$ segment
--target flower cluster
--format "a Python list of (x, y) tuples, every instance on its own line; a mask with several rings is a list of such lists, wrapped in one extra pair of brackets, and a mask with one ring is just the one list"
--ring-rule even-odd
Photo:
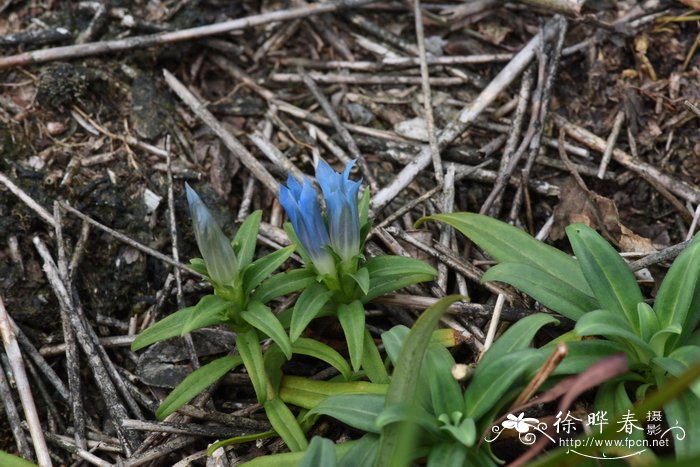
[(358, 256), (360, 247), (360, 222), (358, 210), (358, 194), (362, 181), (350, 181), (349, 174), (356, 161), (350, 161), (342, 173), (336, 173), (326, 162), (320, 160), (316, 170), (316, 177), (321, 188), (326, 207), (325, 211), (327, 224), (324, 220), (316, 192), (308, 179), (304, 178), (301, 184), (290, 175), (286, 186), (281, 186), (279, 199), (286, 212), (301, 243), (311, 258), (318, 272), (325, 275), (336, 275), (334, 252), (343, 265), (348, 265)]

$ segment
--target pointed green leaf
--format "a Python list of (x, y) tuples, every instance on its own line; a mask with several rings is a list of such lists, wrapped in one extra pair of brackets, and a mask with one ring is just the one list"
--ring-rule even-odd
[[(237, 465), (240, 467), (298, 467), (299, 463), (306, 453), (301, 451), (299, 452), (288, 452), (277, 454), (263, 456), (259, 456), (249, 461)], [(372, 444), (364, 441), (369, 435), (365, 435), (363, 438), (335, 445), (336, 456), (341, 459), (338, 467), (363, 467), (369, 464), (342, 463), (348, 457), (352, 457), (353, 459), (362, 458), (367, 452), (371, 453), (372, 449)], [(374, 439), (377, 437), (372, 434), (370, 439)], [(352, 452), (352, 456), (347, 455)]]
[(504, 262), (492, 267), (483, 276), (480, 282), (497, 281), (509, 284), (534, 298), (546, 307), (575, 321), (588, 311), (600, 308), (595, 298), (583, 293), (577, 288), (571, 286), (562, 279), (531, 265), (519, 263)]
[(309, 447), (299, 465), (299, 467), (317, 467), (321, 466), (336, 467), (337, 463), (335, 445), (331, 440), (318, 436), (314, 436), (310, 442)]
[(503, 354), (499, 353), (497, 357), (489, 359), (488, 364), (484, 364), (483, 359), (477, 364), (470, 383), (465, 392), (464, 405), (464, 412), (466, 416), (477, 420), (493, 408), (496, 403), (500, 402), (504, 394), (510, 389), (514, 382), (518, 379), (530, 368), (532, 364), (540, 360), (537, 350), (531, 349), (523, 349), (518, 351)]
[(312, 320), (318, 315), (329, 300), (333, 293), (326, 288), (323, 284), (315, 283), (304, 290), (296, 301), (291, 319), (290, 334), (290, 338), (293, 343), (301, 334)]
[[(463, 298), (457, 295), (451, 295), (443, 298), (427, 309), (423, 313), (417, 320), (403, 344), (390, 384), (386, 400), (387, 406), (394, 404), (412, 404), (417, 389), (419, 376), (424, 356), (434, 329), (442, 316), (447, 310), (451, 304)], [(386, 427), (382, 431), (380, 442), (380, 448), (377, 460), (378, 465), (389, 465), (397, 451), (406, 447), (401, 445), (401, 441), (405, 436), (406, 430), (410, 430), (410, 426), (404, 429), (404, 424), (395, 424)]]
[(154, 343), (170, 338), (183, 335), (190, 331), (204, 327), (225, 322), (226, 320), (226, 311), (231, 304), (219, 296), (212, 295), (208, 295), (203, 297), (197, 305), (190, 307), (184, 308), (166, 317), (143, 331), (133, 342), (131, 348), (133, 352)]
[(246, 331), (237, 333), (236, 340), (236, 345), (238, 350), (255, 390), (258, 402), (262, 404), (267, 400), (267, 385), (268, 381), (266, 375), (264, 361), (256, 329), (250, 329)]
[(209, 277), (205, 262), (202, 258), (194, 258), (190, 259), (190, 267), (197, 272), (207, 277)]
[(361, 226), (362, 225), (368, 222), (368, 218), (370, 199), (370, 190), (365, 187), (358, 203), (358, 212)]
[(673, 348), (675, 346), (667, 346), (668, 340), (675, 336), (681, 335), (683, 330), (680, 324), (674, 323), (660, 330), (653, 334), (649, 341), (650, 346), (658, 357), (668, 353), (665, 349)]
[(669, 270), (660, 287), (655, 300), (654, 308), (662, 328), (672, 324), (677, 324), (684, 330), (681, 336), (673, 339), (669, 342), (667, 348), (671, 349), (680, 342), (696, 327), (700, 306), (700, 299), (694, 299), (700, 296), (700, 239), (699, 234), (676, 259)]
[(22, 458), (8, 453), (0, 449), (0, 465), (7, 467), (37, 467), (37, 465)]
[(272, 300), (308, 287), (316, 282), (316, 273), (308, 269), (295, 269), (287, 272), (276, 274), (265, 280), (256, 288), (251, 298), (259, 301), (263, 303), (267, 303)]
[(411, 404), (406, 406), (393, 404), (387, 407), (376, 417), (375, 425), (380, 429), (394, 423), (407, 422), (416, 424), (427, 432), (436, 437), (440, 436), (438, 423), (436, 417), (423, 409), (419, 405)]
[(424, 359), (422, 373), (422, 379), (427, 382), (432, 403), (433, 414), (437, 416), (441, 414), (450, 414), (454, 412), (462, 410), (462, 391), (459, 384), (452, 375), (452, 369), (455, 364), (454, 359), (448, 350), (436, 344), (430, 343)]
[(635, 333), (639, 333), (640, 328), (636, 305), (644, 300), (633, 274), (625, 262), (607, 241), (589, 227), (582, 224), (573, 224), (566, 228), (567, 235), (578, 260), (579, 264), (587, 282), (602, 308), (619, 314), (627, 319)]
[(374, 340), (369, 331), (370, 330), (364, 329), (364, 352), (362, 358), (362, 366), (367, 376), (372, 383), (383, 384), (389, 384), (389, 375)]
[(656, 314), (650, 305), (640, 301), (637, 306), (637, 313), (640, 326), (640, 332), (639, 336), (645, 341), (649, 342), (652, 336), (656, 334), (660, 329), (660, 324)]
[(685, 392), (676, 399), (668, 402), (664, 405), (665, 421), (672, 427), (677, 426), (683, 429), (685, 437), (679, 440), (677, 435), (680, 435), (680, 430), (676, 429), (668, 433), (673, 439), (677, 462), (686, 458), (700, 454), (700, 443), (695, 442), (700, 438), (700, 408), (700, 399), (694, 392)]
[(360, 268), (356, 273), (352, 274), (348, 274), (360, 288), (363, 294), (367, 294), (369, 290), (370, 282), (369, 271), (365, 268)]
[(385, 396), (373, 394), (350, 394), (346, 395), (329, 396), (308, 412), (304, 418), (308, 418), (314, 415), (326, 415), (334, 418), (352, 427), (366, 432), (375, 433), (379, 433), (379, 429), (375, 426), (375, 420), (384, 408)]
[(276, 397), (267, 401), (263, 404), (267, 417), (275, 430), (285, 442), (290, 451), (294, 452), (303, 451), (308, 448), (308, 442), (299, 424), (293, 414), (280, 398)]
[(280, 348), (289, 360), (292, 356), (292, 350), (291, 343), (283, 327), (280, 323), (275, 314), (265, 305), (257, 301), (251, 301), (247, 310), (240, 313), (241, 317), (248, 323), (272, 339)]
[(437, 275), (437, 271), (431, 266), (424, 261), (404, 256), (398, 256), (388, 255), (386, 256), (377, 256), (372, 258), (365, 263), (365, 267), (369, 272), (370, 278), (392, 277), (413, 274)]
[(622, 343), (628, 346), (633, 353), (631, 356), (636, 360), (641, 359), (645, 361), (653, 355), (653, 349), (632, 330), (630, 324), (621, 314), (607, 310), (595, 310), (584, 315), (577, 323), (575, 329), (577, 333), (582, 336), (591, 336), (598, 335), (610, 338), (621, 338)]
[(490, 361), (502, 356), (528, 347), (530, 343), (539, 330), (546, 325), (551, 324), (559, 324), (558, 320), (552, 316), (544, 313), (535, 313), (521, 319), (514, 324), (496, 340), (480, 359), (478, 366), (488, 365)]
[(408, 274), (401, 276), (394, 276), (374, 278), (370, 276), (370, 288), (366, 295), (361, 299), (364, 304), (378, 297), (413, 284), (429, 281), (434, 279), (434, 275), (430, 274)]
[(286, 261), (294, 251), (293, 245), (281, 249), (267, 255), (249, 264), (243, 271), (243, 284), (246, 295), (248, 294), (259, 285), (266, 278)]
[(365, 467), (373, 465), (375, 460), (379, 444), (379, 438), (375, 435), (367, 432), (363, 437), (356, 441), (352, 441), (356, 444), (341, 457), (337, 467)]
[(207, 295), (202, 298), (195, 307), (195, 311), (189, 314), (189, 318), (182, 328), (180, 334), (181, 336), (198, 329), (216, 324), (221, 324), (226, 322), (228, 318), (226, 313), (231, 307), (231, 303), (222, 297), (215, 295)]
[(239, 262), (239, 267), (242, 268), (250, 264), (253, 259), (257, 240), (257, 236), (261, 220), (262, 214), (262, 210), (256, 210), (248, 216), (238, 229), (231, 243)]
[(561, 279), (585, 295), (592, 294), (575, 259), (555, 248), (537, 240), (518, 228), (488, 216), (465, 212), (438, 214), (421, 218), (417, 224), (430, 220), (436, 220), (447, 223), (457, 229), (490, 255), (495, 260), (499, 262), (510, 262), (528, 264)]
[(321, 360), (336, 368), (346, 380), (350, 379), (352, 372), (350, 367), (347, 362), (339, 353), (329, 346), (316, 340), (301, 337), (296, 340), (292, 346), (292, 353), (299, 354), (313, 357)]
[(354, 371), (358, 371), (362, 364), (365, 324), (365, 312), (364, 307), (360, 301), (356, 300), (349, 304), (342, 304), (338, 306), (337, 315), (345, 335), (351, 362)]
[(179, 383), (177, 387), (171, 392), (161, 404), (155, 414), (157, 419), (162, 420), (179, 409), (235, 367), (241, 365), (242, 361), (241, 356), (227, 356), (216, 359), (196, 370)]
[(431, 449), (429, 456), (428, 455), (427, 467), (461, 467), (466, 465), (477, 465), (473, 463), (465, 464), (465, 460), (467, 459), (467, 449), (463, 444), (451, 442), (452, 443), (445, 442)]

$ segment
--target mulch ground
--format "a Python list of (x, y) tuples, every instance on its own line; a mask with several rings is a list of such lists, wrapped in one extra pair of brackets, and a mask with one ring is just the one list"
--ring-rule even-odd
[[(493, 263), (453, 233), (433, 224), (415, 232), (412, 223), (422, 215), (443, 211), (479, 211), (512, 223), (566, 250), (563, 228), (573, 221), (591, 224), (631, 260), (641, 260), (638, 276), (651, 296), (669, 265), (658, 252), (687, 239), (700, 215), (700, 58), (697, 1), (604, 1), (557, 1), (505, 2), (492, 1), (423, 3), (418, 28), (412, 2), (347, 2), (350, 8), (318, 7), (301, 1), (226, 1), (72, 2), (0, 0), (0, 265), (0, 297), (15, 324), (35, 406), (55, 465), (73, 465), (79, 452), (89, 464), (106, 465), (204, 465), (206, 445), (214, 440), (265, 430), (268, 425), (244, 373), (231, 373), (194, 404), (164, 422), (153, 421), (158, 402), (194, 367), (183, 342), (165, 342), (137, 355), (128, 350), (135, 333), (178, 308), (195, 303), (209, 286), (173, 266), (198, 256), (184, 196), (184, 181), (197, 189), (230, 235), (250, 211), (264, 210), (259, 251), (267, 253), (287, 243), (276, 187), (294, 169), (310, 176), (319, 157), (339, 168), (360, 155), (357, 174), (372, 191), (375, 223), (367, 254), (408, 254), (442, 265), (439, 246), (450, 249), (461, 263), (442, 266), (439, 280), (371, 305), (368, 326), (375, 337), (395, 324), (410, 324), (430, 300), (455, 291), (471, 296), (473, 313), (452, 314), (449, 324), (466, 337), (459, 358), (470, 364), (480, 349), (495, 295), (477, 279)], [(0, 423), (0, 449), (36, 459), (8, 358), (1, 354), (0, 392), (7, 422)], [(224, 329), (195, 333), (193, 340), (199, 364), (231, 350), (233, 339)], [(231, 447), (221, 465), (285, 449), (277, 439)], [(336, 323), (320, 320), (308, 333), (342, 350), (343, 335)], [(510, 321), (537, 304), (506, 287), (511, 302), (503, 318)], [(327, 370), (311, 359), (295, 359), (286, 366), (287, 373), (311, 376)], [(312, 431), (335, 440), (354, 438), (358, 434), (327, 420)], [(116, 438), (113, 403), (124, 408), (127, 440)], [(541, 5), (545, 2), (570, 7), (560, 16)], [(76, 430), (85, 436), (86, 445), (76, 446)], [(105, 389), (106, 378), (117, 384), (114, 394)], [(224, 31), (211, 26), (229, 21)]]

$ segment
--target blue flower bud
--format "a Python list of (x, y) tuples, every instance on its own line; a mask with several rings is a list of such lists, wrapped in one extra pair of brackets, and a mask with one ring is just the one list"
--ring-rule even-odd
[(331, 246), (344, 262), (349, 262), (359, 254), (360, 240), (360, 223), (358, 211), (358, 194), (362, 181), (349, 181), (350, 172), (355, 163), (355, 159), (348, 163), (342, 174), (336, 172), (324, 161), (320, 160), (316, 170), (316, 177), (322, 190), (327, 209), (326, 213), (328, 220)]
[(286, 187), (282, 185), (280, 189), (279, 201), (285, 210), (300, 241), (319, 273), (329, 275), (335, 275), (335, 263), (332, 256), (326, 248), (329, 243), (329, 235), (322, 216), (316, 193), (308, 179), (304, 178), (302, 186), (290, 175)]
[(222, 231), (220, 227), (196, 192), (186, 183), (186, 192), (196, 241), (205, 262), (209, 276), (217, 284), (230, 286), (236, 278), (238, 269), (238, 261), (229, 240)]

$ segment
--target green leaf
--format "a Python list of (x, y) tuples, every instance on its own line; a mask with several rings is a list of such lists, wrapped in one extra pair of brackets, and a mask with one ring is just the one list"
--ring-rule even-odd
[[(679, 376), (694, 364), (700, 362), (700, 347), (693, 345), (689, 345), (687, 346), (683, 346), (676, 349), (668, 355), (668, 358), (653, 359), (652, 361), (660, 366), (674, 376), (678, 377)], [(696, 381), (689, 388), (700, 398), (700, 381)]]
[(518, 228), (488, 216), (465, 212), (438, 214), (421, 218), (416, 225), (429, 220), (436, 220), (447, 223), (457, 229), (490, 255), (495, 260), (499, 262), (510, 262), (528, 264), (561, 279), (585, 295), (592, 295), (576, 260), (565, 253), (555, 248), (537, 240)]
[(305, 417), (306, 418), (316, 415), (326, 415), (336, 419), (349, 426), (366, 432), (375, 433), (379, 433), (379, 429), (375, 424), (375, 420), (384, 408), (385, 396), (374, 394), (348, 394), (342, 395), (329, 396), (308, 412)]
[(227, 356), (216, 359), (196, 370), (179, 383), (160, 405), (155, 415), (157, 419), (162, 420), (179, 409), (235, 367), (242, 364), (242, 360), (240, 356)]
[(0, 465), (7, 467), (37, 467), (37, 465), (22, 458), (8, 453), (0, 449)]
[(435, 437), (440, 437), (439, 427), (435, 416), (429, 413), (416, 404), (402, 405), (393, 404), (387, 407), (377, 416), (375, 424), (380, 430), (389, 425), (401, 422), (407, 422), (415, 424), (427, 432)]
[(573, 224), (566, 228), (566, 232), (586, 280), (602, 308), (626, 317), (634, 332), (638, 334), (640, 330), (639, 319), (637, 313), (637, 304), (644, 300), (635, 278), (627, 265), (610, 244), (592, 229), (582, 224)]
[(299, 424), (293, 414), (280, 398), (274, 397), (263, 404), (267, 417), (275, 430), (285, 442), (290, 451), (294, 452), (303, 451), (308, 448), (308, 442)]
[(271, 338), (280, 348), (288, 359), (292, 359), (292, 348), (290, 340), (278, 318), (267, 306), (257, 301), (251, 301), (248, 306), (248, 310), (241, 312), (240, 316), (249, 324)]
[(292, 342), (296, 341), (307, 326), (321, 311), (332, 295), (334, 291), (329, 291), (323, 284), (315, 283), (304, 290), (296, 301), (291, 319), (290, 334), (290, 338)]
[(648, 343), (654, 334), (655, 335), (660, 329), (660, 324), (656, 314), (651, 306), (641, 301), (637, 306), (637, 313), (640, 326), (640, 338)]
[(532, 364), (540, 360), (537, 350), (531, 349), (523, 349), (518, 351), (502, 354), (498, 353), (485, 364), (483, 358), (477, 365), (470, 383), (465, 392), (464, 403), (464, 412), (466, 416), (477, 420), (493, 408), (496, 403), (500, 401), (504, 394), (510, 389), (512, 384), (530, 368)]
[(308, 287), (316, 282), (316, 273), (308, 269), (295, 269), (291, 271), (277, 274), (262, 282), (255, 290), (251, 298), (259, 301), (263, 303), (267, 303), (272, 300)]
[(431, 266), (423, 261), (408, 257), (388, 255), (386, 256), (377, 256), (370, 259), (365, 263), (365, 267), (368, 271), (371, 278), (392, 277), (401, 276), (411, 274), (422, 274), (436, 276), (438, 272)]
[[(447, 310), (451, 304), (463, 298), (457, 295), (451, 295), (443, 298), (424, 311), (415, 323), (403, 345), (390, 384), (386, 399), (387, 407), (393, 404), (406, 405), (412, 403), (419, 382), (418, 380), (423, 359), (433, 331), (441, 317)], [(407, 447), (401, 445), (401, 441), (405, 436), (405, 430), (410, 430), (410, 426), (404, 429), (404, 424), (394, 424), (383, 429), (380, 441), (380, 448), (377, 460), (377, 465), (391, 465), (392, 459), (404, 457), (405, 453), (400, 454), (396, 452)]]
[(269, 254), (251, 263), (243, 269), (243, 285), (245, 294), (249, 294), (254, 289), (266, 278), (286, 261), (294, 251), (294, 246), (291, 245)]
[(396, 325), (389, 330), (382, 333), (381, 337), (383, 345), (389, 359), (394, 366), (396, 366), (403, 343), (411, 329), (404, 325)]
[(621, 314), (607, 310), (595, 310), (584, 315), (577, 323), (575, 327), (576, 333), (582, 336), (591, 336), (598, 335), (610, 338), (617, 338), (632, 351), (631, 357), (637, 360), (646, 361), (654, 354), (653, 349), (632, 330), (630, 324)]
[(359, 394), (372, 394), (385, 396), (389, 384), (379, 384), (362, 381), (339, 382), (335, 381), (320, 381), (288, 375), (283, 378), (279, 393), (280, 398), (287, 403), (295, 405), (307, 409), (312, 409), (329, 396), (336, 395)]
[(364, 304), (376, 298), (385, 294), (405, 287), (417, 283), (433, 280), (434, 275), (430, 274), (406, 274), (408, 275), (374, 278), (370, 276), (370, 288), (366, 295), (361, 299)]
[(236, 340), (236, 345), (240, 355), (248, 373), (255, 390), (258, 402), (262, 404), (267, 400), (267, 385), (268, 381), (266, 375), (264, 361), (257, 333), (255, 329), (250, 329), (246, 331), (237, 333)]
[[(259, 456), (249, 461), (239, 464), (240, 467), (298, 467), (306, 452), (299, 452), (287, 452), (278, 454), (263, 456)], [(355, 452), (355, 448), (359, 445), (363, 448), (368, 445), (362, 442), (363, 439), (350, 441), (340, 444), (335, 445), (336, 457), (344, 459), (349, 452)], [(343, 464), (342, 462), (338, 465), (341, 467), (352, 467), (356, 464)]]
[(337, 369), (343, 377), (347, 380), (351, 379), (352, 372), (350, 367), (347, 362), (339, 353), (329, 346), (316, 340), (300, 337), (292, 345), (292, 353), (304, 355), (319, 359), (327, 363)]
[(181, 336), (190, 331), (211, 325), (223, 323), (227, 320), (226, 311), (232, 304), (217, 295), (205, 295), (196, 306), (184, 308), (166, 317), (143, 331), (134, 341), (131, 346), (132, 352), (141, 349), (149, 345), (172, 337)]
[(364, 331), (364, 352), (362, 358), (362, 367), (371, 382), (381, 384), (389, 384), (389, 377), (386, 368), (373, 338), (366, 328)]
[(660, 287), (655, 300), (654, 308), (662, 328), (676, 324), (684, 330), (682, 335), (671, 340), (666, 347), (670, 350), (685, 338), (697, 325), (698, 308), (700, 308), (700, 299), (695, 301), (695, 310), (691, 307), (700, 287), (700, 235), (696, 235), (694, 239), (676, 259), (669, 270)]
[(356, 273), (352, 274), (353, 273), (347, 273), (359, 287), (363, 294), (367, 294), (369, 290), (370, 283), (370, 279), (369, 274), (367, 269), (363, 267), (363, 268), (358, 269)]
[(331, 440), (318, 436), (314, 436), (310, 442), (309, 447), (299, 465), (299, 467), (316, 467), (320, 466), (337, 467), (337, 462), (335, 449), (335, 445)]
[(666, 348), (673, 349), (673, 345), (667, 347), (667, 343), (670, 338), (680, 335), (683, 331), (681, 325), (674, 323), (658, 331), (650, 338), (649, 342), (651, 347), (657, 356), (661, 356), (667, 353)]
[(427, 467), (461, 467), (465, 465), (475, 465), (473, 464), (464, 464), (467, 457), (467, 449), (463, 444), (451, 442), (452, 443), (443, 443), (438, 445), (431, 449), (428, 458)]
[[(477, 435), (475, 422), (473, 418), (464, 417), (458, 425), (447, 423), (440, 427), (440, 430), (448, 433), (458, 442), (465, 447), (470, 447), (474, 445)], [(444, 420), (447, 414), (443, 414), (442, 419)], [(455, 413), (461, 416), (461, 412)]]
[(195, 311), (189, 315), (189, 319), (186, 321), (181, 330), (180, 335), (183, 336), (192, 331), (212, 325), (225, 323), (228, 319), (226, 312), (231, 308), (232, 304), (227, 300), (221, 297), (214, 295), (207, 295), (202, 298), (195, 307)]
[(238, 436), (214, 442), (207, 447), (207, 455), (211, 457), (218, 448), (236, 444), (241, 444), (274, 437), (278, 434), (273, 430), (268, 431), (246, 435)]
[(282, 366), (289, 360), (277, 344), (273, 343), (265, 351), (263, 355), (264, 366), (269, 385), (268, 386), (268, 393), (269, 395), (271, 390), (273, 394), (277, 394), (279, 390), (283, 376)]
[(684, 430), (685, 434), (685, 439), (679, 440), (676, 436), (680, 434), (678, 428), (668, 433), (673, 437), (676, 459), (683, 459), (700, 454), (700, 445), (697, 441), (700, 437), (700, 419), (697, 414), (700, 414), (700, 399), (694, 392), (686, 392), (676, 399), (668, 402), (664, 405), (665, 420), (671, 427), (678, 426)]
[(257, 240), (257, 236), (261, 220), (262, 214), (262, 210), (256, 210), (248, 216), (238, 229), (231, 243), (239, 263), (239, 267), (242, 268), (250, 264), (253, 259)]
[(368, 433), (358, 440), (352, 442), (357, 443), (343, 455), (338, 464), (338, 467), (365, 467), (373, 465), (375, 460), (379, 444), (379, 439), (376, 435)]
[(427, 382), (431, 399), (433, 411), (433, 415), (448, 414), (462, 410), (462, 392), (459, 384), (452, 375), (452, 369), (455, 364), (454, 359), (448, 350), (436, 344), (431, 343), (424, 358), (422, 372), (422, 379)]
[(483, 366), (488, 365), (492, 360), (519, 350), (526, 348), (540, 329), (546, 325), (551, 324), (559, 324), (558, 320), (552, 316), (544, 313), (535, 313), (521, 319), (515, 323), (495, 341), (491, 347), (484, 353), (479, 362), (477, 368)]
[(194, 258), (190, 259), (190, 267), (197, 272), (207, 277), (209, 277), (205, 262), (202, 258)]
[(531, 265), (520, 263), (505, 262), (491, 268), (481, 277), (481, 282), (496, 281), (507, 283), (529, 295), (538, 301), (543, 305), (560, 314), (575, 321), (587, 312), (599, 308), (598, 304), (596, 299), (582, 292), (577, 288), (571, 286), (562, 279)]
[(364, 307), (360, 301), (356, 300), (349, 304), (342, 304), (338, 306), (337, 315), (345, 335), (351, 362), (354, 371), (359, 371), (362, 364), (362, 360), (364, 349), (365, 313)]
[[(615, 354), (624, 353), (626, 349), (620, 344), (613, 341), (602, 339), (591, 339), (571, 342), (567, 342), (567, 355), (554, 371), (552, 375), (569, 375), (581, 373), (595, 363), (605, 358)], [(539, 369), (539, 366), (528, 373), (528, 379), (531, 379)], [(553, 346), (545, 346), (544, 348), (553, 349)]]

